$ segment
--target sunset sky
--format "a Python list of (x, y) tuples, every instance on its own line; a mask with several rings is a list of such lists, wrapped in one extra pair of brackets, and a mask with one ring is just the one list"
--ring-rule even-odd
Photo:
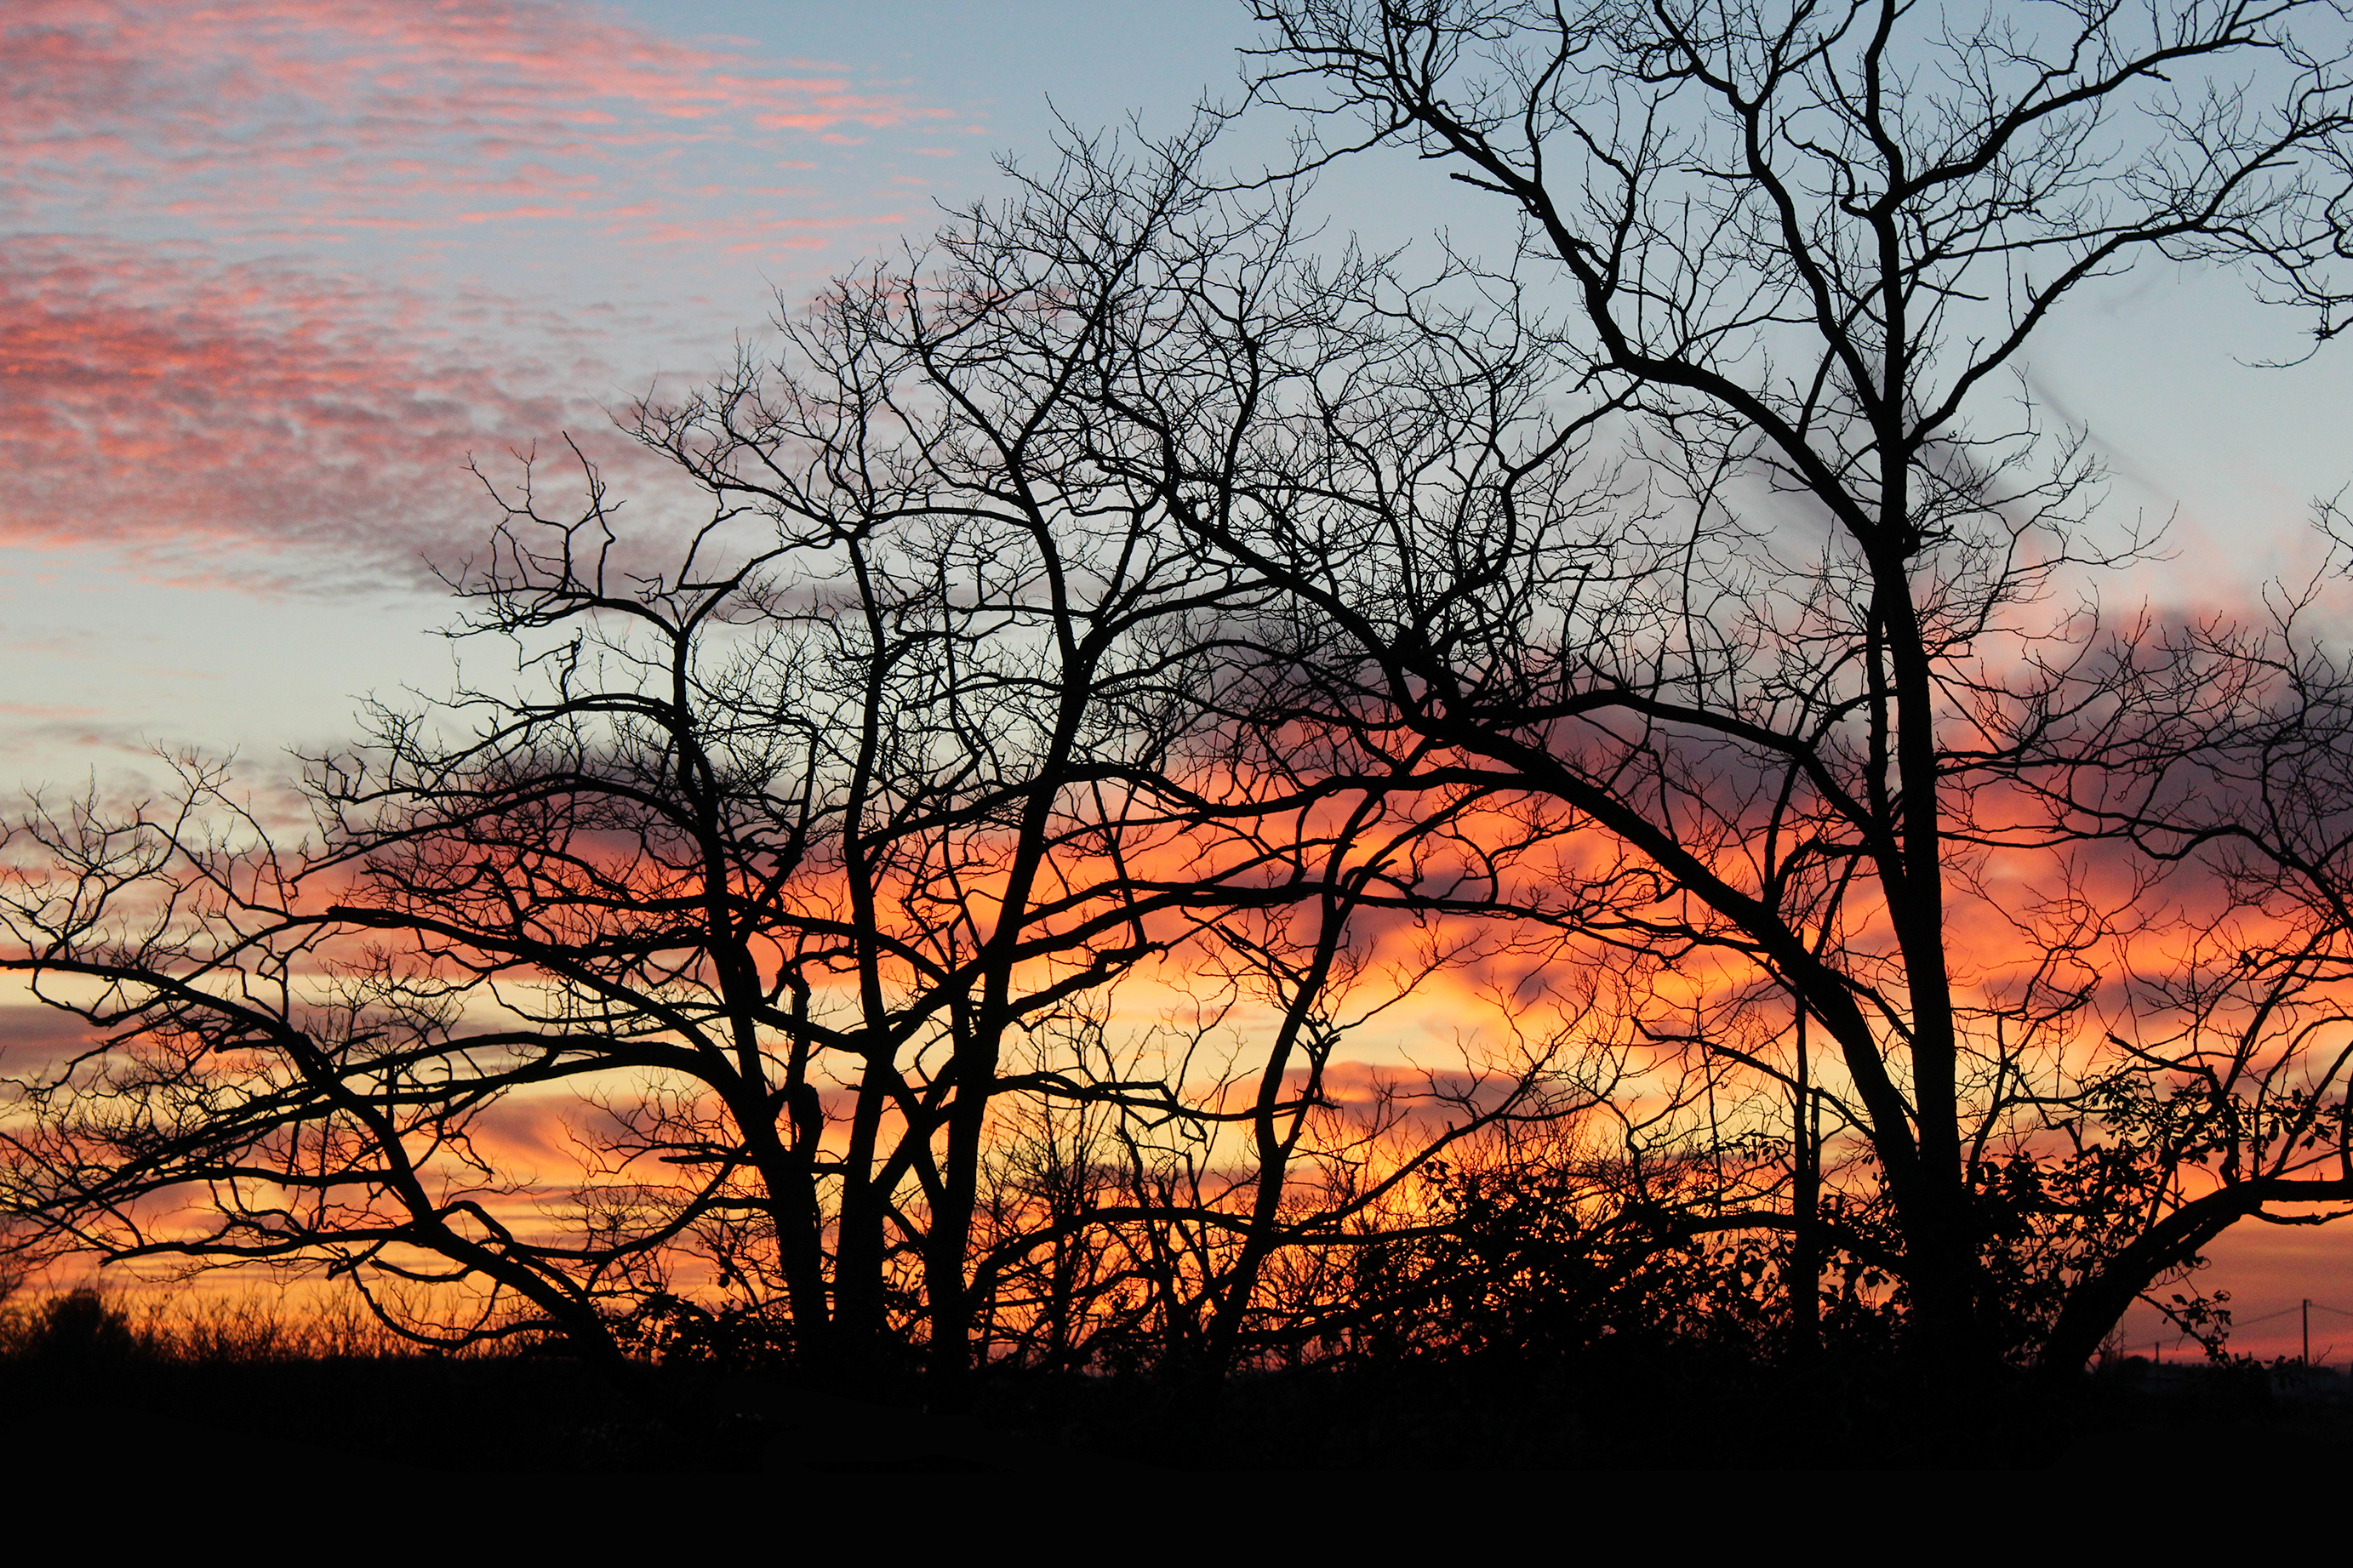
[[(772, 311), (991, 187), (996, 156), (1050, 157), (1056, 113), (1088, 130), (1137, 115), (1147, 131), (1173, 130), (1204, 94), (1232, 100), (1250, 23), (1238, 0), (800, 3), (797, 0), (5, 0), (0, 31), (0, 784), (127, 780), (159, 744), (236, 751), (265, 769), (289, 746), (332, 741), (363, 692), (447, 682), (448, 605), (426, 567), (462, 561), (490, 521), (465, 463), (572, 434), (617, 454), (607, 415), (656, 383), (692, 384)], [(2220, 280), (2147, 271), (2089, 298), (2033, 356), (2031, 384), (2110, 455), (2116, 508), (2178, 517), (2175, 560), (2130, 585), (2170, 607), (2230, 609), (2317, 559), (2307, 508), (2353, 480), (2353, 344), (2287, 371), (2253, 363), (2302, 353), (2294, 323)], [(1471, 245), (1496, 243), (1495, 215), (1428, 169), (1395, 156), (1342, 168), (1318, 190), (1333, 229), (1397, 241), (1446, 225)], [(2250, 1317), (2310, 1296), (2353, 1308), (2353, 1236), (2241, 1227), (2211, 1282), (2240, 1290)], [(1255, 117), (1233, 139), (1237, 160), (1278, 149), (1291, 126)], [(2293, 1316), (2246, 1332), (2240, 1349), (2292, 1350)], [(2341, 1361), (2353, 1348), (2352, 1318), (2329, 1320)]]

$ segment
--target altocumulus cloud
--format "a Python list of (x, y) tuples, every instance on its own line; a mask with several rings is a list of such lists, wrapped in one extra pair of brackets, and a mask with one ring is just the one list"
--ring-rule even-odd
[(668, 349), (735, 325), (760, 276), (797, 278), (904, 226), (886, 167), (901, 139), (937, 141), (944, 111), (839, 68), (761, 59), (739, 47), (668, 38), (586, 6), (538, 0), (247, 0), (208, 5), (132, 0), (16, 0), (0, 16), (0, 48), (12, 60), (0, 133), (0, 529), (13, 542), (139, 545), (182, 570), (228, 549), (293, 547), (328, 577), (411, 571), (421, 555), (445, 559), (479, 536), (483, 510), (464, 458), (606, 422), (601, 408)]

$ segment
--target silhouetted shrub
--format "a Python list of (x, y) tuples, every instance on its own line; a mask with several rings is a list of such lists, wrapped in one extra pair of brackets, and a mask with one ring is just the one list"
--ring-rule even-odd
[(95, 1289), (80, 1289), (50, 1300), (39, 1311), (22, 1346), (24, 1354), (41, 1360), (63, 1362), (117, 1361), (129, 1358), (140, 1347), (124, 1311), (111, 1306)]
[(668, 1367), (695, 1367), (727, 1373), (777, 1369), (790, 1363), (794, 1347), (788, 1321), (753, 1305), (726, 1305), (713, 1310), (666, 1292), (654, 1294), (615, 1327), (615, 1337), (624, 1347)]

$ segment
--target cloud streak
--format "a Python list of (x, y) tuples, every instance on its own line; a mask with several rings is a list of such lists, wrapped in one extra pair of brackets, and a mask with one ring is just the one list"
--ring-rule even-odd
[(565, 379), (544, 360), (495, 372), (461, 345), (464, 325), (420, 297), (263, 263), (230, 265), (86, 240), (0, 244), (0, 307), (12, 327), (0, 344), (0, 514), (19, 543), (170, 542), (186, 547), (254, 540), (325, 547), (375, 563), (442, 546), (480, 500), (461, 465), (467, 451), (533, 431), (601, 418), (593, 402), (552, 390)]
[(0, 541), (168, 549), (175, 563), (244, 546), (309, 552), (312, 575), (414, 575), (420, 554), (448, 561), (479, 540), (488, 511), (464, 461), (607, 422), (601, 408), (673, 355), (703, 353), (740, 321), (762, 268), (807, 279), (831, 249), (860, 249), (904, 225), (905, 203), (871, 157), (827, 148), (827, 136), (939, 138), (942, 111), (843, 68), (804, 66), (660, 37), (589, 6), (550, 0), (18, 0), (0, 15), (0, 43), (15, 67), (0, 121)]
[(900, 92), (859, 86), (845, 70), (780, 69), (752, 58), (669, 40), (581, 6), (538, 0), (240, 0), (197, 5), (123, 0), (16, 0), (0, 29), (20, 84), (0, 113), (0, 211), (14, 216), (165, 195), (169, 209), (231, 230), (267, 231), (274, 225), (372, 225), (400, 216), (421, 223), (502, 196), (543, 197), (511, 207), (512, 216), (598, 215), (599, 192), (641, 180), (648, 163), (671, 163), (779, 130), (817, 134), (926, 124), (944, 116)]

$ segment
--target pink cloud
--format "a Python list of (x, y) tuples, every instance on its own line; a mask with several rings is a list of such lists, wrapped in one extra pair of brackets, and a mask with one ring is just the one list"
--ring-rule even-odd
[[(601, 406), (681, 339), (722, 342), (738, 308), (760, 310), (756, 271), (712, 287), (721, 257), (814, 253), (902, 222), (874, 193), (762, 190), (779, 138), (928, 125), (942, 113), (842, 69), (764, 62), (744, 52), (677, 42), (570, 0), (11, 0), (0, 12), (12, 90), (0, 97), (0, 217), (19, 234), (0, 247), (0, 537), (19, 543), (140, 544), (142, 572), (184, 571), (216, 544), (322, 547), (363, 573), (470, 550), (491, 514), (463, 464), (570, 430), (613, 441)], [(742, 299), (724, 320), (701, 321), (712, 293)], [(656, 277), (640, 247), (677, 251)]]
[(572, 216), (575, 209), (570, 206), (524, 204), (504, 209), (467, 212), (457, 215), (459, 222), (470, 223), (488, 222), (518, 217), (560, 217)]
[(944, 114), (898, 91), (862, 89), (845, 75), (774, 72), (754, 58), (671, 41), (582, 5), (548, 0), (14, 0), (0, 16), (0, 49), (12, 60), (12, 92), (0, 102), (0, 214), (88, 206), (171, 185), (180, 211), (206, 208), (227, 227), (321, 208), (381, 217), (385, 204), (438, 210), (453, 195), (574, 194), (628, 163), (682, 155), (774, 132), (913, 126)]
[(844, 231), (884, 229), (904, 222), (902, 215), (892, 213), (871, 216), (804, 217), (762, 211), (734, 214), (695, 221), (655, 224), (633, 231), (617, 227), (616, 237), (644, 244), (693, 244), (734, 252), (771, 249), (816, 249), (829, 247)]
[(469, 1133), (479, 1150), (504, 1171), (529, 1170), (533, 1180), (575, 1181), (582, 1170), (582, 1152), (571, 1128), (585, 1108), (570, 1097), (505, 1098), (484, 1108), (471, 1121)]
[(604, 426), (603, 413), (586, 400), (533, 390), (555, 377), (490, 371), (460, 350), (467, 321), (444, 316), (425, 298), (260, 263), (207, 267), (199, 257), (142, 247), (31, 240), (0, 244), (0, 309), (13, 327), (0, 341), (0, 527), (16, 542), (227, 539), (328, 544), (356, 557), (380, 560), (448, 550), (480, 535), (482, 504), (461, 466), (470, 448), (487, 451), (569, 425)]
[(71, 1015), (29, 1001), (13, 997), (0, 1004), (0, 1073), (27, 1077), (51, 1069), (71, 1057), (90, 1047), (99, 1037), (82, 1020)]

